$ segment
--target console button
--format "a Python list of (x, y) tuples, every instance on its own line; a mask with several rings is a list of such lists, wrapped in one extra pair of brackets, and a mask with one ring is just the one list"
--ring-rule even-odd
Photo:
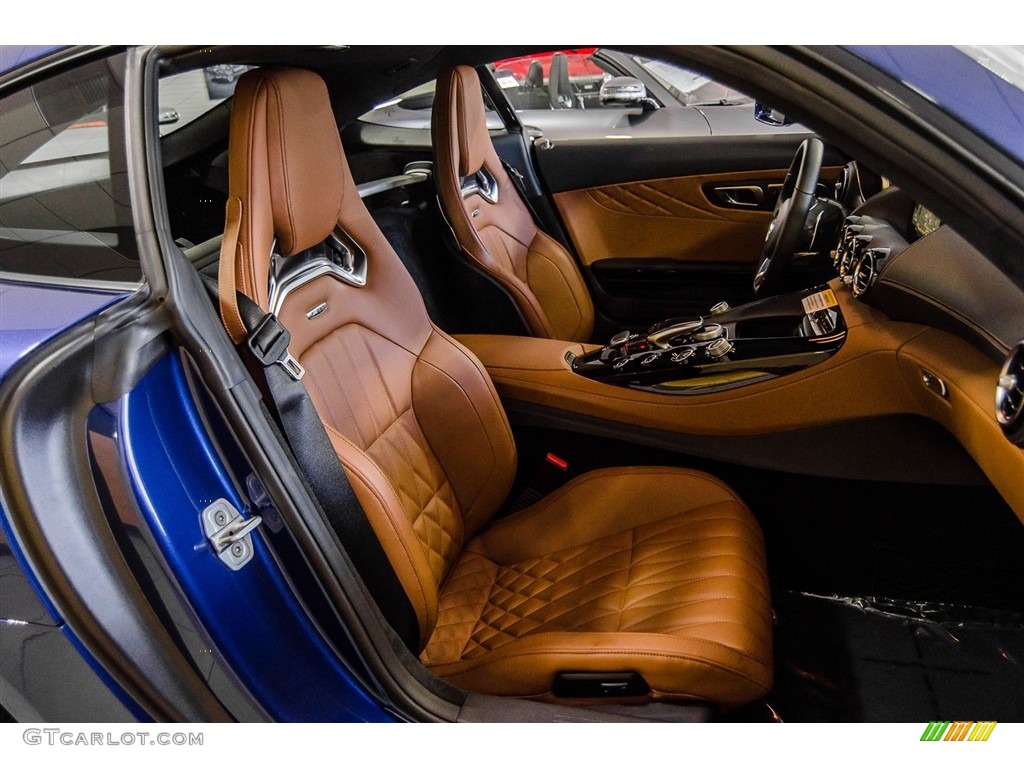
[(631, 333), (629, 330), (623, 330), (613, 336), (608, 345), (610, 347), (618, 347), (623, 345), (629, 340)]
[(725, 330), (723, 326), (717, 323), (709, 323), (705, 326), (692, 334), (693, 340), (697, 342), (705, 342), (720, 338), (724, 336)]
[(675, 363), (681, 364), (685, 363), (695, 355), (695, 349), (692, 347), (685, 347), (681, 349), (673, 351), (670, 356), (670, 360)]

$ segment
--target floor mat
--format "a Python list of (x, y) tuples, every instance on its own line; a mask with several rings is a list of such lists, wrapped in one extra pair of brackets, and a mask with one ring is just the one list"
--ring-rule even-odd
[(1024, 614), (936, 604), (867, 598), (826, 597), (797, 593), (776, 595), (776, 683), (766, 703), (783, 722), (926, 722), (934, 720), (969, 720), (1024, 721)]

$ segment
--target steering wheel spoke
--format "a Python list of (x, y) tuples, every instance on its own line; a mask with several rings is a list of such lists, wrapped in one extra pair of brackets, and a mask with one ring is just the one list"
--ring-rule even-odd
[(823, 161), (824, 147), (819, 139), (812, 137), (803, 141), (797, 150), (777, 199), (771, 223), (767, 232), (761, 258), (755, 274), (753, 289), (756, 296), (766, 296), (773, 292), (782, 282), (782, 278), (792, 262), (793, 256), (800, 248), (804, 236), (806, 220), (813, 204)]

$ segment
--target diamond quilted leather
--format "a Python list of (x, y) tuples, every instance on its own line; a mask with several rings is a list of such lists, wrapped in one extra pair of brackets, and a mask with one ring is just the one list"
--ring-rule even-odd
[[(553, 679), (559, 671), (638, 671), (649, 681), (656, 696), (695, 698), (724, 703), (741, 703), (761, 696), (771, 684), (771, 609), (761, 531), (749, 511), (724, 485), (705, 475), (678, 470), (637, 468), (592, 472), (470, 542), (442, 588), (437, 626), (421, 657), (424, 663), (457, 684), (491, 693), (549, 697)], [(635, 505), (647, 487), (659, 488), (658, 500), (641, 509)], [(563, 543), (544, 555), (552, 540)]]
[[(475, 658), (524, 636), (541, 632), (638, 632), (720, 639), (722, 624), (735, 621), (743, 630), (748, 628), (730, 616), (753, 595), (756, 602), (769, 602), (761, 585), (765, 577), (760, 555), (748, 545), (752, 533), (745, 517), (732, 512), (732, 505), (719, 504), (712, 510), (702, 508), (537, 559), (500, 566), (471, 551), (456, 565), (442, 592), (437, 629), (422, 657), (428, 666)], [(763, 641), (770, 626), (755, 627)], [(752, 580), (745, 579), (743, 571), (751, 571)]]
[(603, 207), (620, 213), (635, 214), (650, 216), (708, 218), (710, 214), (718, 218), (724, 218), (718, 215), (680, 199), (675, 193), (673, 179), (644, 182), (590, 190), (588, 193), (594, 201)]

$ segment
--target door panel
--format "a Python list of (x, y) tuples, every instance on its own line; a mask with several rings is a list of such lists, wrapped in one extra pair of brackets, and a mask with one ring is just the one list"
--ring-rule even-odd
[(763, 243), (770, 216), (769, 211), (726, 208), (710, 200), (704, 190), (705, 185), (720, 184), (747, 186), (756, 181), (781, 182), (785, 169), (769, 172), (687, 176), (608, 185), (558, 193), (553, 197), (584, 265), (589, 266), (605, 259), (663, 259), (744, 264), (752, 268)]
[[(810, 133), (785, 133), (730, 136), (710, 136), (667, 138), (648, 138), (641, 135), (618, 139), (567, 140), (537, 145), (535, 153), (538, 172), (552, 193), (645, 180), (711, 174), (743, 172), (788, 168), (799, 145)], [(838, 164), (839, 155), (828, 149), (825, 158), (825, 165)]]
[[(718, 300), (740, 305), (752, 299), (752, 281), (777, 194), (802, 134), (701, 139), (566, 142), (536, 151), (538, 170), (549, 189), (589, 281), (604, 324), (597, 333), (624, 326), (643, 326), (671, 316), (704, 314)], [(840, 169), (835, 164), (822, 171), (823, 184), (833, 182)]]
[(589, 271), (596, 305), (615, 323), (646, 325), (671, 316), (705, 313), (714, 302), (743, 303), (750, 298), (753, 273), (771, 215), (766, 211), (722, 207), (709, 200), (704, 189), (710, 185), (748, 186), (753, 182), (773, 183), (784, 176), (785, 170), (771, 172), (693, 176), (632, 182), (558, 193), (553, 197), (585, 270)]

